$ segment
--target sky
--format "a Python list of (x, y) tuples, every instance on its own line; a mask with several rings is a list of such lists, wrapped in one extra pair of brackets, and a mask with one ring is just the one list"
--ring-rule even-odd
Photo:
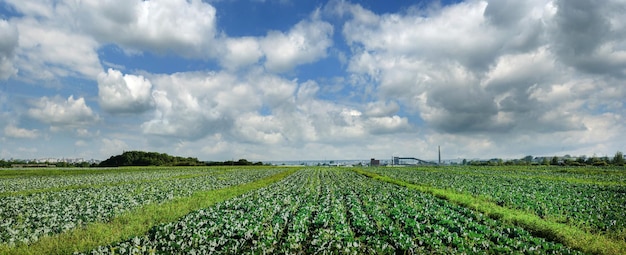
[(153, 151), (206, 160), (246, 159), (255, 161), (388, 158), (398, 156), (436, 159), (439, 145), (444, 159), (570, 155), (609, 156), (626, 149), (626, 2), (619, 0), (606, 0), (600, 4), (581, 0), (413, 1), (358, 1), (232, 0), (212, 1), (190, 0), (0, 0), (0, 159), (65, 158), (105, 159), (129, 150)]

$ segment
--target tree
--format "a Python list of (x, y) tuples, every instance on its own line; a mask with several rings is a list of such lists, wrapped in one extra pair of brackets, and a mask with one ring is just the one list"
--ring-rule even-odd
[(624, 165), (625, 162), (624, 157), (622, 152), (619, 151), (618, 150), (613, 158), (612, 163), (613, 165), (617, 165), (621, 166)]
[(582, 155), (578, 157), (576, 161), (577, 162), (581, 165), (584, 165), (586, 161), (586, 156), (584, 155)]
[(595, 154), (591, 157), (588, 157), (585, 162), (588, 165), (594, 165), (594, 163), (598, 161), (598, 160)]
[(206, 165), (202, 162), (201, 162), (196, 158), (189, 157), (185, 158), (176, 156), (171, 156), (167, 154), (163, 153), (150, 152), (136, 151), (127, 151), (122, 154), (110, 157), (110, 158), (100, 163), (99, 166), (107, 167), (122, 166), (148, 166), (153, 165), (158, 166), (162, 165), (175, 166), (183, 166)]
[(550, 163), (547, 157), (543, 157), (542, 162), (541, 164), (544, 165), (550, 165)]
[(531, 155), (527, 155), (529, 156), (524, 156), (526, 157), (522, 158), (522, 161), (527, 162), (525, 163), (530, 164), (532, 162), (533, 158), (533, 156)]
[(558, 158), (559, 157), (555, 156), (551, 159), (551, 165), (558, 165), (559, 163)]

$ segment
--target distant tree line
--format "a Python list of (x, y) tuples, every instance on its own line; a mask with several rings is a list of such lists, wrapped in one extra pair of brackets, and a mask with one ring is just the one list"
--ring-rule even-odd
[(232, 165), (237, 166), (264, 165), (261, 161), (256, 163), (250, 162), (245, 159), (240, 159), (237, 161), (222, 161), (224, 162), (216, 161), (204, 162), (192, 157), (185, 157), (171, 156), (167, 154), (154, 152), (132, 151), (128, 151), (119, 155), (113, 156), (106, 160), (101, 162), (98, 166), (103, 167), (128, 166), (228, 166)]
[(83, 162), (70, 163), (66, 162), (39, 162), (28, 160), (8, 160), (0, 159), (0, 168), (10, 168), (14, 166), (35, 167), (46, 167), (50, 166), (55, 167), (109, 167), (132, 166), (258, 166), (264, 164), (261, 162), (251, 162), (245, 159), (240, 159), (236, 161), (212, 161), (206, 162), (200, 161), (196, 158), (192, 157), (187, 157), (171, 156), (164, 153), (135, 151), (126, 151), (119, 155), (112, 156), (98, 164), (95, 163)]
[(101, 162), (98, 166), (103, 167), (130, 166), (196, 166), (205, 165), (205, 163), (200, 161), (196, 158), (190, 157), (171, 156), (167, 154), (154, 152), (132, 151), (126, 151), (120, 155), (112, 156), (108, 159)]
[(488, 160), (472, 160), (468, 161), (464, 159), (461, 164), (466, 165), (486, 166), (491, 165), (546, 165), (569, 166), (625, 166), (626, 161), (622, 152), (618, 151), (612, 159), (606, 156), (600, 157), (595, 156), (589, 157), (584, 156), (574, 157), (567, 155), (563, 157), (534, 157), (530, 155), (524, 157), (520, 159), (506, 160), (506, 161), (496, 158)]
[(263, 165), (263, 163), (261, 162), (253, 162), (255, 163), (245, 160), (247, 159), (240, 159), (237, 161), (225, 161), (221, 162), (219, 161), (211, 161), (206, 163), (207, 166), (232, 166), (230, 165), (239, 166), (249, 166), (254, 165), (258, 166), (259, 165)]

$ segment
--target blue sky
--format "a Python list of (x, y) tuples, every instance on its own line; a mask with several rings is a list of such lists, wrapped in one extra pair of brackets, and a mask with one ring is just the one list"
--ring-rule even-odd
[(104, 159), (127, 150), (155, 151), (207, 160), (247, 159), (252, 160), (295, 160), (388, 158), (393, 155), (435, 159), (440, 145), (444, 158), (519, 158), (529, 155), (541, 156), (564, 155), (611, 156), (617, 151), (624, 151), (625, 132), (626, 22), (625, 5), (618, 0), (595, 5), (586, 1), (289, 1), (211, 1), (189, 0), (111, 1), (39, 1), (0, 0), (0, 158), (85, 158)]

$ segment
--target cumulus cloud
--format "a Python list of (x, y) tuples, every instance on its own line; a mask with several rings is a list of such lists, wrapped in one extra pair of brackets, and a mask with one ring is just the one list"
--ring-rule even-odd
[(79, 19), (79, 28), (95, 37), (102, 43), (114, 43), (119, 45), (123, 48), (132, 51), (151, 51), (159, 53), (174, 53), (189, 57), (207, 57), (213, 54), (212, 47), (216, 29), (216, 9), (209, 4), (199, 0), (172, 0), (128, 1), (120, 0), (118, 1), (82, 1), (78, 2), (70, 1), (65, 2), (70, 12)]
[(57, 77), (75, 76), (92, 78), (97, 76), (102, 70), (96, 50), (99, 45), (93, 38), (71, 32), (58, 29), (36, 19), (30, 18), (24, 18), (16, 21), (19, 32), (19, 38), (20, 46), (17, 51), (18, 59), (16, 60), (21, 72), (30, 79), (51, 79)]
[(380, 106), (383, 110), (370, 110), (370, 114), (363, 114), (363, 109), (317, 98), (318, 84), (312, 81), (298, 82), (257, 70), (250, 70), (244, 75), (234, 75), (228, 72), (210, 72), (178, 73), (170, 75), (153, 75), (149, 78), (153, 83), (153, 94), (155, 109), (152, 118), (142, 124), (143, 133), (170, 139), (188, 141), (197, 141), (210, 137), (218, 137), (225, 140), (248, 144), (258, 144), (300, 146), (308, 142), (337, 143), (343, 141), (356, 141), (372, 134), (387, 134), (395, 132), (404, 132), (412, 129), (407, 118), (392, 114), (397, 105), (390, 103)]
[(395, 101), (385, 102), (381, 101), (377, 101), (375, 102), (371, 102), (366, 105), (366, 109), (365, 114), (368, 116), (375, 117), (379, 117), (390, 116), (388, 115), (394, 114), (399, 111), (400, 107)]
[(47, 97), (43, 97), (32, 103), (33, 107), (28, 110), (28, 114), (31, 118), (58, 128), (77, 128), (93, 124), (99, 120), (99, 116), (93, 112), (91, 108), (86, 105), (84, 98), (75, 99), (74, 96), (70, 96), (65, 100), (59, 97), (55, 97), (51, 98)]
[[(37, 2), (8, 0), (8, 4), (23, 16), (12, 19), (19, 32), (19, 47), (11, 46), (17, 43), (17, 33), (4, 21), (0, 22), (2, 34), (0, 45), (0, 78), (5, 78), (16, 73), (14, 66), (20, 70), (21, 76), (29, 80), (49, 80), (59, 77), (70, 77), (95, 78), (102, 70), (97, 50), (104, 45), (110, 44), (117, 45), (129, 54), (141, 53), (148, 51), (160, 54), (171, 54), (191, 58), (206, 58), (215, 57), (220, 46), (215, 41), (216, 26), (215, 21), (216, 10), (210, 4), (197, 0), (188, 1), (184, 0), (166, 1), (161, 0), (141, 1), (57, 1), (53, 3), (48, 1)], [(13, 49), (15, 49), (16, 59), (11, 66)]]
[[(554, 61), (557, 55), (562, 55), (560, 44), (568, 45), (572, 38), (560, 38), (558, 44), (551, 44), (551, 36), (546, 35), (554, 28), (553, 21), (559, 24), (560, 6), (555, 18), (555, 7), (548, 1), (521, 2), (517, 1), (470, 1), (443, 7), (436, 7), (420, 12), (378, 15), (357, 5), (342, 2), (334, 13), (350, 17), (344, 26), (343, 33), (355, 53), (350, 60), (348, 70), (363, 77), (362, 81), (376, 84), (377, 96), (383, 100), (398, 99), (401, 106), (417, 112), (427, 125), (440, 132), (456, 134), (464, 133), (555, 132), (587, 129), (576, 114), (583, 108), (564, 110), (568, 107), (566, 100), (549, 103), (538, 99), (537, 93), (547, 93), (576, 75), (566, 66), (571, 63)], [(584, 36), (590, 43), (603, 37), (586, 36), (584, 32), (575, 32), (562, 26), (557, 30)], [(589, 98), (588, 94), (571, 95), (568, 100)], [(606, 87), (595, 85), (592, 94), (602, 90)], [(574, 4), (564, 0), (560, 5)], [(607, 29), (598, 32), (606, 36)], [(582, 15), (591, 18), (594, 13)], [(602, 60), (608, 63), (618, 63), (610, 60)]]
[(28, 129), (20, 128), (14, 125), (9, 125), (5, 127), (4, 132), (5, 136), (13, 138), (21, 138), (34, 139), (40, 136), (38, 130), (34, 129), (32, 130)]
[(274, 116), (262, 116), (251, 113), (249, 113), (237, 119), (235, 128), (237, 133), (242, 141), (265, 144), (276, 144), (285, 141), (284, 132), (283, 131), (284, 127), (278, 118)]
[(626, 26), (624, 22), (626, 15), (623, 11), (623, 4), (618, 1), (608, 1), (601, 5), (585, 1), (555, 1), (556, 11), (552, 28), (552, 38), (555, 52), (562, 61), (583, 71), (596, 74), (606, 74), (622, 78), (626, 76), (626, 42)]
[(403, 131), (410, 131), (410, 126), (408, 122), (408, 118), (397, 116), (399, 115), (380, 117), (372, 117), (365, 120), (367, 125), (370, 133), (372, 134), (399, 133)]
[(5, 1), (13, 6), (14, 9), (28, 16), (33, 16), (43, 18), (50, 18), (54, 16), (54, 10), (51, 5), (51, 1), (32, 1), (10, 0)]
[(104, 158), (107, 158), (114, 155), (118, 155), (123, 153), (123, 151), (131, 149), (130, 148), (130, 147), (125, 141), (115, 138), (112, 139), (104, 138), (99, 142), (101, 142), (100, 153)]
[(336, 144), (343, 142), (355, 142), (368, 136), (407, 131), (411, 129), (408, 118), (392, 115), (395, 107), (393, 103), (372, 105), (363, 108), (345, 105), (340, 103), (317, 98), (316, 94), (320, 86), (310, 80), (299, 85), (289, 100), (272, 112), (271, 119), (274, 130), (278, 130), (285, 140), (292, 143), (313, 142)]
[(418, 13), (410, 13), (406, 15), (393, 14), (377, 15), (357, 5), (350, 5), (346, 7), (353, 18), (346, 22), (343, 29), (343, 33), (348, 43), (354, 47), (360, 48), (361, 45), (364, 50), (398, 55), (417, 56), (430, 62), (438, 63), (454, 61), (477, 69), (486, 68), (497, 54), (497, 49), (501, 47), (503, 41), (497, 40), (501, 37), (496, 29), (485, 25), (486, 19), (483, 14), (487, 3), (479, 1), (472, 1), (457, 4), (433, 11), (426, 18)]
[(119, 70), (110, 69), (105, 73), (100, 73), (97, 78), (99, 99), (100, 106), (106, 111), (113, 113), (142, 113), (153, 107), (154, 103), (152, 96), (152, 86), (151, 82), (142, 76), (123, 74)]
[(242, 37), (240, 38), (229, 38), (225, 39), (225, 51), (224, 55), (220, 60), (223, 66), (229, 69), (235, 69), (241, 67), (246, 66), (257, 63), (263, 55), (258, 39), (254, 37)]
[(14, 67), (13, 63), (16, 49), (18, 45), (18, 32), (15, 26), (10, 23), (6, 20), (0, 19), (0, 80), (7, 79), (17, 73), (17, 69)]
[(329, 23), (319, 19), (318, 14), (314, 13), (309, 20), (304, 20), (296, 24), (289, 32), (285, 33), (278, 31), (270, 31), (260, 42), (261, 47), (265, 55), (266, 60), (264, 64), (267, 70), (274, 72), (283, 72), (289, 70), (298, 65), (310, 63), (320, 59), (326, 57), (328, 48), (332, 45), (333, 26)]
[(206, 135), (227, 130), (232, 126), (233, 117), (243, 112), (250, 111), (261, 105), (260, 100), (256, 95), (251, 86), (237, 80), (236, 76), (224, 72), (214, 73), (196, 72), (198, 73), (178, 73), (170, 75), (156, 75), (150, 79), (154, 85), (153, 96), (156, 110), (152, 119), (142, 124), (144, 132), (148, 134), (193, 139), (197, 139)]

